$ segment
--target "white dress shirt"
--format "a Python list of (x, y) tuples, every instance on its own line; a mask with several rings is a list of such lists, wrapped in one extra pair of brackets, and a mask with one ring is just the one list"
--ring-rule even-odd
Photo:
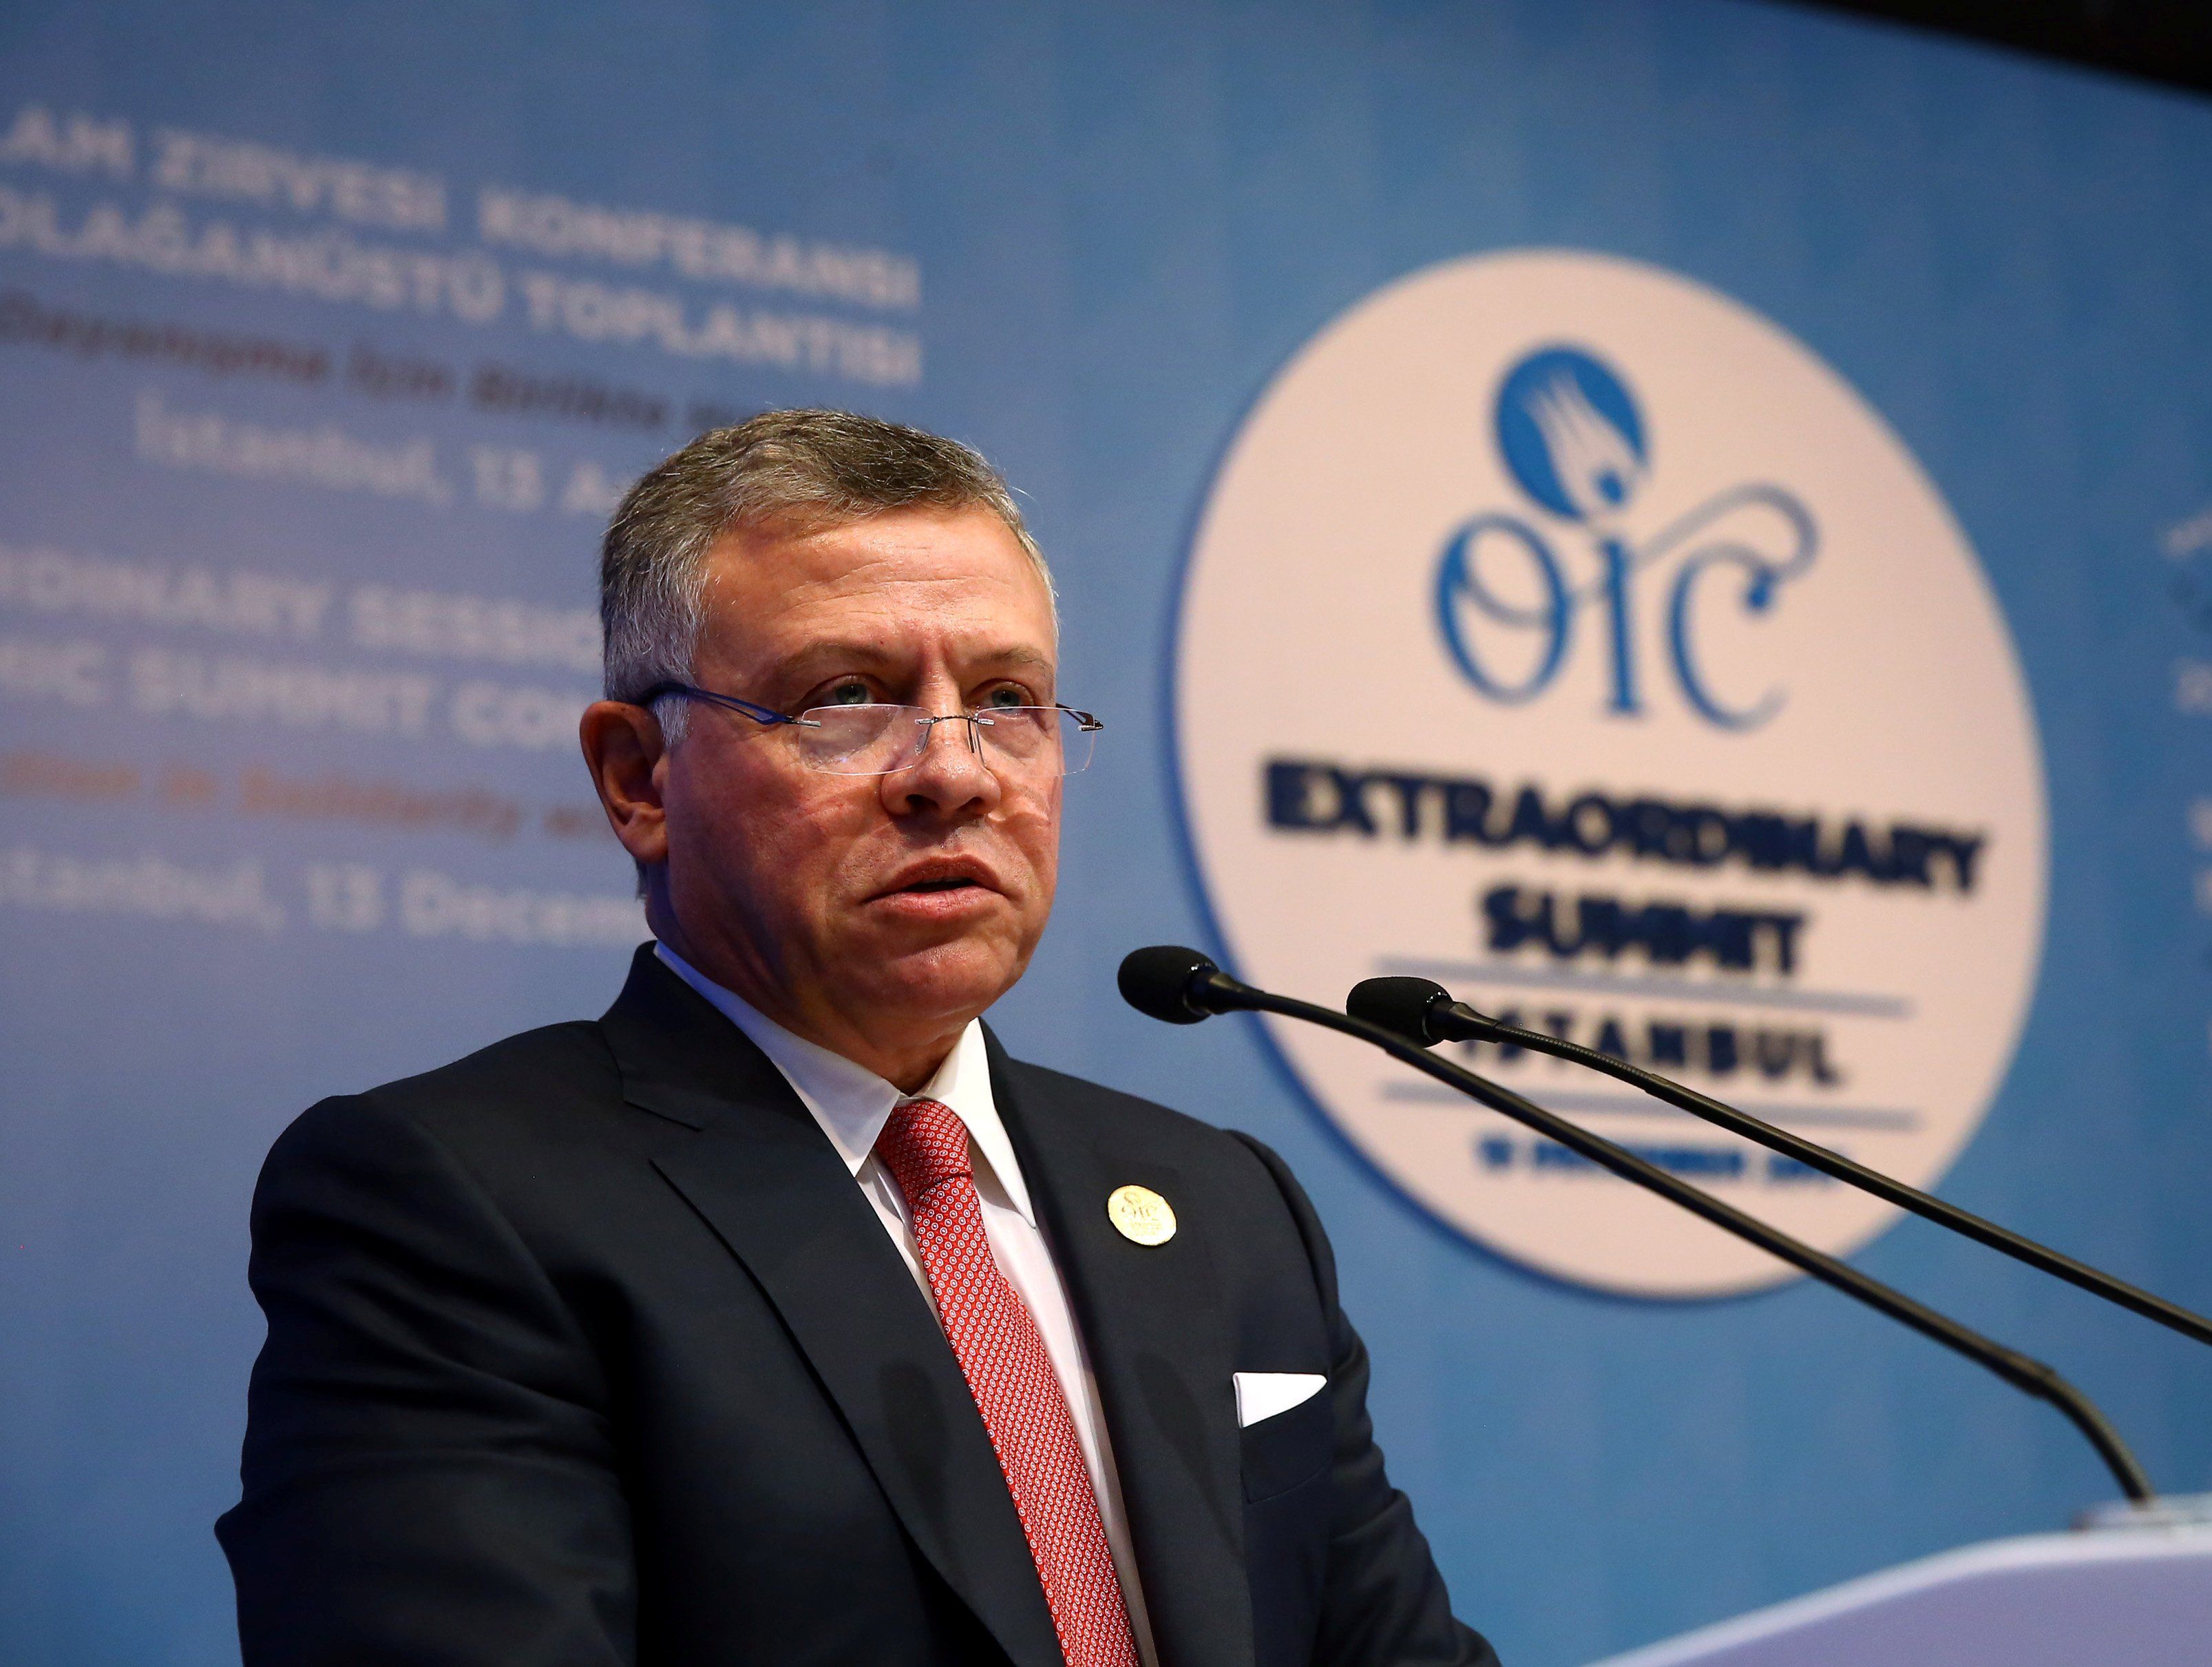
[[(934, 1076), (916, 1096), (942, 1102), (968, 1131), (981, 1213), (995, 1262), (1032, 1314), (1068, 1403), (1144, 1667), (1158, 1664), (1133, 1559), (1117, 1474), (1091, 1372), (1063, 1282), (1039, 1226), (1009, 1137), (997, 1112), (980, 1021), (970, 1022)], [(906, 1199), (872, 1149), (894, 1107), (908, 1096), (866, 1067), (790, 1033), (694, 969), (664, 943), (655, 947), (660, 959), (742, 1030), (779, 1070), (846, 1164), (936, 1315), (936, 1305), (913, 1238)]]

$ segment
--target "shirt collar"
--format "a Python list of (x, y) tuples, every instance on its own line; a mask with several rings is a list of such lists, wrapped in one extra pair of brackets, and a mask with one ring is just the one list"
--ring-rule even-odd
[[(849, 1172), (857, 1177), (895, 1106), (908, 1095), (865, 1066), (791, 1033), (695, 969), (663, 942), (655, 952), (668, 967), (739, 1028), (775, 1065), (835, 1147)], [(916, 1096), (946, 1105), (967, 1128), (975, 1153), (1028, 1225), (1036, 1227), (1034, 1209), (1008, 1137), (996, 1109), (981, 1021), (969, 1021), (943, 1064)]]

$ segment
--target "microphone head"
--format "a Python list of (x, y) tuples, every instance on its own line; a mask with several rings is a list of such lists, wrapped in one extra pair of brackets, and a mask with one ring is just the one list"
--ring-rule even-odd
[(1346, 1011), (1353, 1018), (1371, 1023), (1427, 1048), (1448, 1038), (1435, 1022), (1454, 1002), (1449, 991), (1430, 979), (1407, 976), (1368, 978), (1354, 986), (1347, 997)]
[(1196, 1023), (1212, 1015), (1212, 1009), (1201, 1003), (1196, 990), (1200, 981), (1219, 972), (1216, 963), (1200, 953), (1183, 946), (1158, 945), (1133, 950), (1121, 961), (1116, 985), (1124, 1000), (1141, 1013), (1168, 1023), (1186, 1024)]

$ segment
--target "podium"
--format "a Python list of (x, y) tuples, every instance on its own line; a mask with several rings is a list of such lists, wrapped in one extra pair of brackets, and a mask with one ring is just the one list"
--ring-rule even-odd
[(2212, 1661), (2212, 1522), (2153, 1522), (2004, 1539), (1942, 1553), (1614, 1657), (1594, 1667), (2077, 1667), (2107, 1663), (2147, 1667), (2202, 1667)]

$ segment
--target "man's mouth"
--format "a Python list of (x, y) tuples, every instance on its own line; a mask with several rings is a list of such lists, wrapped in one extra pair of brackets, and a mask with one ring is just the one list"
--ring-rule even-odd
[(910, 864), (904, 876), (896, 876), (879, 897), (928, 896), (963, 892), (989, 893), (997, 890), (988, 869), (978, 861), (964, 858), (940, 858)]

